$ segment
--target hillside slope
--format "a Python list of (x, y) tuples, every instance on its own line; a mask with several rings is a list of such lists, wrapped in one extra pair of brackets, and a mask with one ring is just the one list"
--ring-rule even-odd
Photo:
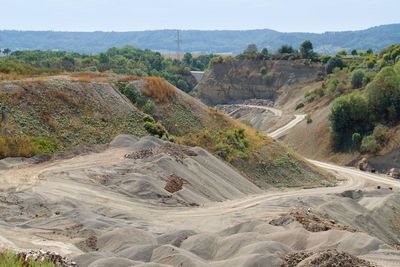
[[(165, 139), (169, 138), (180, 144), (202, 147), (224, 159), (241, 171), (260, 187), (282, 186), (326, 185), (331, 183), (327, 177), (289, 149), (252, 129), (233, 120), (222, 113), (211, 109), (205, 105), (159, 78), (148, 78), (141, 80), (136, 77), (115, 76), (98, 78), (90, 82), (83, 82), (67, 76), (62, 77), (52, 77), (0, 83), (1, 100), (5, 110), (7, 121), (3, 126), (11, 137), (24, 136), (32, 137), (41, 147), (43, 152), (48, 153), (65, 150), (76, 145), (103, 144), (110, 142), (118, 134), (132, 134), (138, 136), (153, 135)], [(154, 123), (145, 121), (146, 113), (156, 119)]]

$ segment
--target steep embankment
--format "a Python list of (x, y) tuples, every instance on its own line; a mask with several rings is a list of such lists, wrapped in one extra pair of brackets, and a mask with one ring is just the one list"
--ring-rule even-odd
[(108, 82), (85, 82), (73, 81), (66, 77), (61, 78), (45, 78), (6, 82), (0, 82), (1, 105), (4, 110), (6, 119), (2, 125), (7, 131), (9, 136), (19, 136), (23, 135), (43, 138), (37, 142), (45, 147), (46, 152), (58, 151), (79, 144), (94, 144), (110, 142), (117, 134), (126, 133), (142, 136), (147, 134), (142, 125), (142, 118), (144, 114), (133, 106), (125, 97)]
[(317, 64), (305, 65), (302, 61), (280, 60), (276, 61), (270, 60), (248, 60), (226, 59), (224, 62), (214, 63), (210, 70), (206, 72), (198, 87), (198, 96), (204, 103), (212, 105), (239, 102), (247, 99), (258, 98), (275, 100), (279, 95), (279, 89), (285, 87), (292, 87), (298, 83), (310, 80), (315, 80), (318, 76), (322, 74), (322, 66)]

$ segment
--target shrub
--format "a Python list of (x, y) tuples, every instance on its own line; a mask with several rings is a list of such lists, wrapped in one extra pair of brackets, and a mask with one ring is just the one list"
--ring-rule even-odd
[(351, 80), (351, 84), (353, 89), (361, 87), (363, 83), (364, 73), (362, 70), (357, 70), (352, 73)]
[(149, 122), (154, 123), (155, 122), (154, 118), (150, 115), (146, 115), (143, 117), (143, 121), (145, 122)]
[(147, 132), (153, 136), (160, 138), (162, 138), (164, 135), (167, 139), (168, 137), (168, 133), (164, 126), (160, 123), (159, 122), (155, 123), (148, 121), (147, 120), (144, 124), (144, 128), (148, 131)]
[(334, 78), (330, 80), (327, 86), (327, 91), (328, 95), (332, 95), (336, 90), (336, 89), (339, 84), (339, 80), (335, 78)]
[(400, 117), (400, 76), (394, 71), (392, 67), (386, 67), (381, 70), (376, 76), (374, 80), (367, 86), (366, 91), (366, 95), (371, 113), (375, 115), (375, 120), (379, 121), (382, 120), (395, 122), (399, 121)]
[(374, 129), (373, 134), (378, 142), (382, 144), (386, 141), (389, 136), (389, 129), (388, 127), (381, 124), (378, 124)]
[(365, 136), (362, 140), (360, 151), (363, 153), (374, 153), (378, 151), (379, 147), (377, 143), (377, 141), (374, 135), (368, 135), (370, 136)]
[(314, 91), (314, 92), (319, 98), (324, 96), (325, 92), (324, 94), (324, 89), (321, 87), (317, 87)]
[(363, 80), (363, 85), (367, 85), (368, 84), (374, 79), (375, 73), (373, 72), (368, 72), (366, 73), (365, 74)]
[(42, 137), (34, 137), (36, 138), (32, 138), (33, 142), (37, 145), (39, 146), (40, 153), (49, 154), (56, 152), (58, 150), (58, 146), (57, 145), (54, 141), (46, 139)]
[(301, 102), (297, 104), (295, 109), (297, 110), (304, 107), (305, 106), (304, 102)]
[(265, 82), (267, 85), (271, 85), (273, 83), (274, 77), (273, 73), (268, 73), (266, 74), (261, 78), (265, 81)]
[(306, 115), (305, 118), (308, 124), (312, 123), (311, 113), (310, 115), (310, 113)]
[(352, 142), (353, 146), (354, 146), (358, 145), (361, 141), (361, 139), (362, 139), (360, 134), (358, 133), (354, 133), (352, 136)]
[(259, 72), (263, 75), (265, 75), (267, 72), (267, 70), (265, 66), (264, 66), (260, 68)]
[(326, 64), (325, 69), (326, 69), (326, 73), (329, 74), (333, 72), (335, 68), (343, 69), (341, 68), (345, 67), (345, 65), (343, 61), (340, 57), (331, 57)]

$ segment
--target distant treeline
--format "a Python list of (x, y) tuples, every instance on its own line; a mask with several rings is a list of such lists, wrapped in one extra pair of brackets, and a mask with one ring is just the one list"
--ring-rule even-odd
[[(365, 50), (369, 48), (378, 51), (395, 43), (400, 43), (400, 24), (390, 24), (371, 28), (366, 30), (337, 32), (328, 32), (320, 34), (312, 33), (283, 33), (267, 29), (259, 30), (233, 30), (211, 31), (189, 30), (180, 31), (181, 42), (181, 51), (204, 54), (215, 53), (229, 53), (238, 54), (245, 49), (249, 43), (253, 43), (260, 47), (267, 47), (271, 52), (275, 52), (283, 44), (288, 44), (298, 49), (303, 40), (310, 40), (314, 45), (316, 52), (326, 54), (335, 54), (340, 50), (346, 49), (350, 53), (350, 49)], [(9, 48), (13, 50), (58, 50), (83, 53), (99, 53), (111, 47), (122, 47), (128, 44), (139, 48), (165, 52), (176, 52), (176, 30), (155, 30), (153, 31), (123, 32), (64, 32), (42, 31), (0, 31), (0, 48)]]

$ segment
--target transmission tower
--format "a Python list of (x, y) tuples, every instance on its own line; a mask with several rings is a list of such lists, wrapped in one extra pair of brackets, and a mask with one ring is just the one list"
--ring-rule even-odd
[(176, 40), (177, 46), (177, 52), (176, 50), (177, 54), (177, 60), (181, 59), (180, 58), (180, 50), (181, 40), (179, 30), (177, 30), (176, 38), (175, 42)]

